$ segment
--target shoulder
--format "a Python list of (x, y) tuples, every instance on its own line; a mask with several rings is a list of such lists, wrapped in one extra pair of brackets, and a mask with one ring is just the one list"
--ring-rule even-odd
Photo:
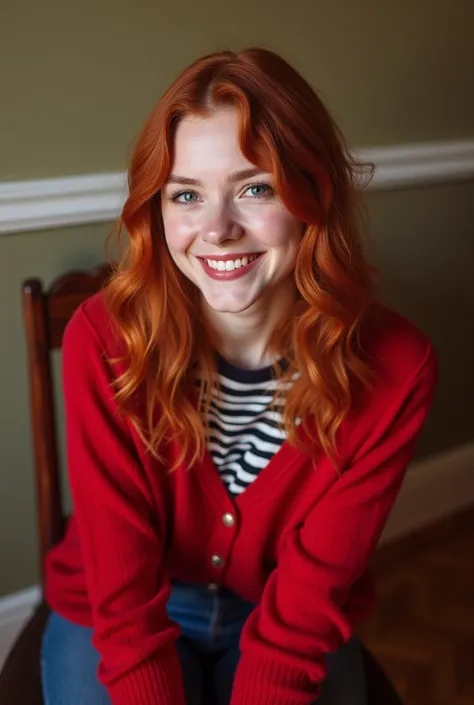
[(436, 377), (437, 373), (437, 356), (430, 338), (413, 323), (399, 313), (388, 307), (381, 304), (375, 304), (372, 313), (361, 329), (360, 340), (362, 350), (364, 357), (374, 372), (377, 385), (395, 390), (399, 390), (415, 382), (419, 376)]
[(407, 433), (411, 427), (409, 420), (416, 417), (421, 425), (429, 410), (435, 393), (438, 375), (437, 355), (429, 337), (402, 315), (387, 307), (376, 304), (372, 313), (366, 320), (360, 331), (360, 344), (364, 358), (372, 372), (371, 384), (354, 398), (351, 411), (344, 420), (340, 430), (340, 441), (350, 457), (367, 443), (378, 443), (398, 421), (405, 425)]
[(103, 354), (107, 357), (120, 357), (124, 352), (123, 340), (120, 335), (105, 302), (104, 293), (101, 291), (86, 299), (76, 310), (66, 327), (64, 336), (63, 345), (66, 352), (72, 349), (78, 354), (80, 350), (95, 348), (98, 352)]

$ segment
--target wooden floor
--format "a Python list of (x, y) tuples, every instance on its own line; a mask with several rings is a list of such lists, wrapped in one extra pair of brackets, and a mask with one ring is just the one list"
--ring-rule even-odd
[(380, 549), (373, 562), (379, 602), (375, 612), (358, 632), (383, 666), (406, 705), (474, 705), (474, 507), (418, 534)]

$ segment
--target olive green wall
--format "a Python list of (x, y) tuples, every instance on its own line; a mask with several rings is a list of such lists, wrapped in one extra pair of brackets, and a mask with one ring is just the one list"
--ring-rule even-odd
[(226, 47), (237, 48), (256, 42), (285, 53), (322, 92), (352, 142), (363, 146), (459, 137), (472, 134), (474, 122), (473, 42), (474, 4), (471, 0), (382, 0), (215, 0), (168, 2), (157, 0), (84, 0), (77, 2), (58, 0), (6, 2), (0, 25), (0, 43), (2, 80), (0, 122), (0, 181), (122, 169), (129, 142), (147, 112), (175, 74), (199, 54)]
[[(272, 1), (227, 3), (220, 0), (172, 3), (123, 0), (71, 3), (48, 0), (35, 4), (18, 0), (3, 11), (0, 29), (0, 182), (120, 170), (124, 168), (133, 137), (157, 98), (176, 73), (197, 55), (224, 47), (239, 48), (256, 42), (281, 52), (297, 65), (323, 95), (353, 145), (358, 147), (474, 137), (474, 38), (474, 4), (468, 0), (390, 0)], [(374, 256), (383, 273), (383, 291), (386, 301), (402, 311), (432, 336), (441, 358), (442, 374), (437, 401), (421, 441), (419, 458), (472, 440), (471, 403), (474, 394), (472, 330), (474, 295), (470, 264), (473, 260), (474, 183), (369, 194)], [(71, 266), (90, 266), (103, 258), (103, 243), (110, 224), (104, 224), (0, 236), (0, 390), (0, 595), (37, 583), (34, 503), (24, 344), (19, 290), (22, 279), (37, 274), (47, 281)]]

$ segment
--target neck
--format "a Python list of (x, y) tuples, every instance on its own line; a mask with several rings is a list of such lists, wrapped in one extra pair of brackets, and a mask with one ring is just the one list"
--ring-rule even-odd
[(203, 300), (203, 312), (216, 336), (218, 352), (230, 362), (239, 367), (246, 369), (258, 369), (269, 365), (279, 358), (280, 354), (268, 350), (268, 344), (276, 327), (295, 305), (297, 293), (293, 280), (289, 280), (285, 286), (280, 286), (277, 291), (268, 292), (266, 296), (259, 299), (247, 310), (237, 313), (231, 313), (215, 311)]

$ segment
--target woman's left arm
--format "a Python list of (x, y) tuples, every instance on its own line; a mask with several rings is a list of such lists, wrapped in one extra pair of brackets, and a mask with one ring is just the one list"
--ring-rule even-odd
[(369, 445), (359, 450), (353, 462), (312, 510), (298, 530), (293, 532), (267, 582), (260, 605), (251, 614), (242, 632), (241, 645), (242, 655), (236, 673), (231, 705), (309, 705), (317, 699), (320, 685), (326, 674), (326, 654), (336, 650), (352, 636), (352, 623), (345, 611), (345, 603), (353, 585), (365, 572), (401, 486), (407, 466), (413, 454), (433, 398), (437, 377), (437, 358), (430, 343), (424, 358), (400, 393), (398, 400), (375, 425), (382, 431), (373, 435)]

